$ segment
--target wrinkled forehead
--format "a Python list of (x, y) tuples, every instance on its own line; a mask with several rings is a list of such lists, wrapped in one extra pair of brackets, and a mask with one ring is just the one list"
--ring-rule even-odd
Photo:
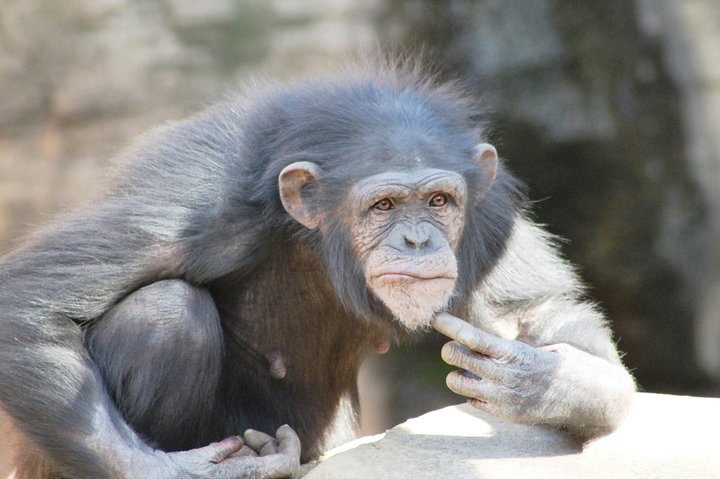
[(454, 172), (446, 170), (433, 168), (420, 168), (416, 169), (384, 172), (369, 176), (357, 182), (352, 188), (350, 195), (363, 203), (374, 202), (385, 197), (409, 197), (414, 195), (423, 196), (436, 192), (444, 192), (449, 194), (459, 202), (464, 201), (467, 193), (466, 183), (462, 176)]

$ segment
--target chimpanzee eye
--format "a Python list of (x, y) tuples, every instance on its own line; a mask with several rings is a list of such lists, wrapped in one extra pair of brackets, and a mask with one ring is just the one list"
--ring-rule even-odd
[(440, 207), (445, 205), (448, 201), (448, 196), (443, 193), (439, 193), (434, 195), (433, 196), (429, 202), (429, 206), (434, 207)]
[(383, 211), (387, 211), (395, 208), (391, 200), (387, 198), (384, 198), (373, 205), (373, 208)]

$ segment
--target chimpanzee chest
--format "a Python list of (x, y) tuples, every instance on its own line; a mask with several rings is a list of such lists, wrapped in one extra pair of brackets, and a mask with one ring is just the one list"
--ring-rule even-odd
[(254, 428), (272, 434), (281, 424), (289, 424), (301, 438), (304, 459), (319, 454), (329, 434), (337, 434), (338, 427), (350, 428), (354, 426), (357, 397), (357, 373), (363, 355), (378, 333), (377, 328), (348, 314), (337, 301), (332, 287), (317, 260), (296, 250), (278, 254), (274, 260), (256, 270), (249, 281), (229, 281), (211, 288), (222, 319), (226, 348), (224, 359), (224, 409), (233, 420), (233, 428)]

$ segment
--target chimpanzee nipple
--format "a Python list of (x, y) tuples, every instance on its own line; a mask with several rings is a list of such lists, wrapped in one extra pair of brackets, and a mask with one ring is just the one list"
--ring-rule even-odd
[(267, 358), (269, 362), (269, 368), (271, 376), (275, 379), (283, 379), (286, 374), (286, 366), (283, 358), (281, 352), (275, 352), (268, 355)]

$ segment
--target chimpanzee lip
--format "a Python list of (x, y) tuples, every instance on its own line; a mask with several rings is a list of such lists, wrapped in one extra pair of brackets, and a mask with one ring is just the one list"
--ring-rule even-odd
[(375, 279), (400, 279), (423, 280), (450, 280), (454, 281), (457, 277), (446, 275), (437, 275), (420, 273), (402, 272), (386, 272), (375, 276)]

